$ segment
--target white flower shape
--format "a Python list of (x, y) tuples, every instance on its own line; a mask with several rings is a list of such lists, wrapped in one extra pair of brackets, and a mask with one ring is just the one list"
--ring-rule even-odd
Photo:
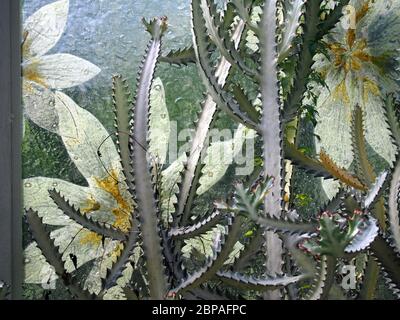
[(55, 109), (55, 92), (64, 89), (79, 85), (91, 79), (99, 73), (100, 69), (93, 64), (83, 59), (70, 54), (63, 53), (47, 54), (56, 44), (59, 40), (64, 32), (68, 16), (69, 6), (69, 0), (60, 0), (44, 6), (27, 18), (23, 25), (23, 37), (22, 50), (23, 60), (22, 64), (23, 80), (23, 90), (24, 112), (26, 116), (39, 126), (53, 132), (59, 133), (59, 121), (57, 113)]
[[(350, 127), (352, 112), (357, 104), (361, 107), (365, 115), (366, 140), (370, 149), (383, 160), (390, 163), (395, 159), (395, 149), (392, 143), (385, 118), (383, 105), (386, 94), (399, 91), (398, 50), (400, 43), (400, 1), (350, 0), (350, 16), (345, 17), (325, 39), (326, 55), (321, 54), (316, 57), (315, 69), (320, 73), (327, 84), (327, 88), (321, 88), (318, 93), (317, 110), (319, 114), (318, 121), (315, 132), (322, 140), (316, 140), (317, 148), (324, 148), (339, 165), (349, 168), (353, 160), (352, 156)], [(332, 182), (324, 182), (324, 185), (330, 185)], [(328, 187), (327, 192), (332, 195)], [(349, 18), (350, 24), (346, 23)]]

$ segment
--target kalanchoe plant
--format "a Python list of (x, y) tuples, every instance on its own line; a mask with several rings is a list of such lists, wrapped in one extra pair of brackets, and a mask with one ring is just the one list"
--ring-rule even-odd
[[(358, 168), (363, 167), (367, 170), (368, 180), (359, 172), (352, 173), (338, 166), (325, 151), (321, 150), (318, 158), (304, 154), (296, 145), (288, 133), (289, 127), (295, 127), (295, 119), (303, 110), (302, 105), (311, 81), (319, 80), (313, 70), (314, 56), (324, 48), (321, 42), (325, 35), (339, 22), (344, 8), (350, 1), (337, 1), (332, 10), (325, 6), (329, 3), (322, 1), (230, 1), (221, 16), (212, 0), (193, 0), (192, 5), (192, 17), (194, 44), (194, 50), (202, 78), (210, 96), (217, 105), (235, 120), (255, 129), (262, 136), (264, 144), (264, 172), (273, 179), (273, 184), (265, 199), (264, 212), (271, 217), (288, 216), (292, 212), (284, 208), (283, 195), (285, 177), (283, 164), (284, 159), (291, 160), (293, 164), (311, 174), (328, 179), (334, 179), (365, 194), (375, 182), (376, 173), (371, 173), (366, 160), (364, 131), (359, 129), (360, 116), (355, 115), (356, 119), (353, 130), (358, 130), (353, 134), (355, 156), (359, 162)], [(265, 235), (266, 244), (265, 253), (267, 258), (266, 265), (267, 272), (278, 273), (282, 271), (283, 255), (279, 238), (268, 231)], [(221, 79), (217, 77), (220, 73), (213, 60), (216, 52), (221, 56), (221, 63), (234, 63), (227, 78)], [(216, 113), (215, 104), (208, 104), (206, 99), (198, 126), (212, 124), (211, 114)], [(381, 226), (384, 219), (384, 200), (380, 196), (371, 210)], [(261, 99), (261, 107), (247, 94), (246, 90), (255, 90), (256, 96)], [(246, 42), (250, 33), (258, 40), (252, 42), (258, 44), (250, 49)], [(250, 85), (245, 88), (235, 80), (240, 73)], [(185, 171), (185, 178), (188, 182), (194, 175), (194, 169)], [(353, 237), (351, 231), (348, 236), (343, 235), (342, 247)], [(233, 40), (239, 30), (242, 41), (237, 45)], [(275, 292), (267, 298), (279, 298), (282, 292)], [(290, 65), (289, 61), (295, 61), (295, 67), (290, 70)], [(307, 222), (303, 227), (308, 231), (310, 227)], [(253, 18), (257, 8), (259, 17)], [(254, 243), (260, 244), (260, 240), (255, 238)], [(267, 221), (280, 224), (273, 219)], [(256, 237), (262, 237), (261, 231)], [(358, 229), (353, 226), (353, 233)], [(314, 293), (313, 297), (322, 296)], [(240, 17), (236, 21), (233, 17)], [(201, 144), (197, 141), (196, 147)]]
[[(163, 182), (157, 173), (159, 162), (152, 152), (149, 143), (152, 107), (150, 90), (161, 46), (161, 39), (167, 25), (166, 18), (158, 18), (144, 24), (152, 37), (140, 70), (136, 97), (133, 103), (130, 102), (126, 85), (120, 77), (114, 77), (114, 100), (120, 163), (123, 173), (115, 176), (117, 190), (120, 184), (125, 183), (131, 197), (126, 213), (128, 221), (123, 226), (94, 218), (73, 205), (68, 199), (69, 194), (61, 194), (56, 187), (47, 191), (59, 210), (82, 228), (101, 239), (119, 243), (123, 247), (116, 252), (103, 281), (101, 290), (94, 295), (91, 290), (84, 289), (79, 280), (79, 268), (81, 264), (75, 254), (68, 255), (75, 268), (75, 272), (68, 272), (65, 266), (66, 256), (60, 250), (60, 245), (53, 239), (38, 211), (27, 208), (26, 217), (35, 240), (43, 255), (72, 295), (80, 299), (101, 298), (123, 278), (121, 286), (127, 298), (144, 298), (161, 299), (187, 296), (201, 298), (220, 297), (223, 293), (207, 287), (207, 282), (218, 276), (232, 285), (246, 283), (245, 287), (266, 290), (296, 282), (300, 277), (272, 277), (248, 280), (221, 273), (225, 268), (224, 264), (228, 259), (243, 232), (242, 225), (245, 217), (222, 213), (215, 209), (197, 221), (184, 224), (180, 223), (181, 218), (175, 210), (170, 221), (169, 212), (164, 216), (160, 196), (163, 192)], [(180, 251), (175, 249), (184, 245), (184, 240), (191, 239), (211, 230), (219, 224), (224, 224), (225, 230), (216, 232), (212, 242), (212, 255), (199, 270), (189, 271), (184, 268), (184, 260)], [(142, 252), (134, 263), (135, 248), (140, 248)], [(131, 268), (132, 263), (135, 269), (127, 276), (126, 270)], [(97, 154), (103, 157), (99, 148)], [(177, 196), (181, 193), (182, 185)]]
[[(217, 105), (235, 120), (257, 131), (263, 139), (264, 155), (264, 173), (274, 178), (271, 192), (265, 198), (265, 211), (274, 216), (279, 216), (284, 212), (283, 193), (285, 177), (282, 175), (285, 158), (318, 177), (334, 178), (359, 189), (365, 190), (365, 186), (349, 172), (338, 167), (326, 153), (322, 151), (318, 159), (309, 157), (302, 153), (286, 135), (288, 128), (301, 112), (302, 102), (313, 73), (313, 58), (319, 49), (319, 42), (335, 25), (341, 17), (343, 8), (349, 1), (340, 1), (333, 10), (326, 12), (322, 1), (230, 1), (222, 16), (217, 10), (215, 3), (209, 0), (193, 0), (192, 5), (192, 17), (194, 48), (201, 76), (209, 94), (208, 99), (212, 99), (214, 103), (205, 102), (198, 126), (211, 125)], [(270, 273), (281, 273), (283, 264), (281, 242), (273, 233), (265, 232), (266, 268)], [(221, 63), (231, 64), (234, 62), (227, 78), (218, 78)], [(261, 98), (261, 108), (247, 95), (246, 90), (256, 91), (256, 97)], [(246, 42), (250, 33), (257, 39), (255, 48), (250, 49)], [(192, 165), (185, 173), (185, 182), (192, 179), (195, 170)], [(294, 71), (286, 70), (286, 63), (289, 57), (296, 62)], [(247, 80), (247, 88), (236, 82), (237, 73)], [(215, 69), (213, 57), (217, 52), (221, 57), (220, 63)], [(192, 141), (195, 147), (200, 146), (204, 138), (196, 135), (197, 140)], [(281, 294), (274, 291), (268, 298), (279, 298)], [(242, 35), (239, 44), (235, 44), (235, 37), (238, 33)], [(281, 86), (279, 80), (285, 80), (289, 85)], [(284, 17), (279, 22), (278, 12)]]
[[(400, 236), (397, 202), (399, 190), (400, 171), (397, 164), (392, 174), (374, 172), (366, 154), (362, 111), (356, 107), (353, 118), (353, 149), (356, 161), (355, 172), (340, 168), (323, 149), (318, 156), (306, 155), (288, 135), (288, 127), (295, 128), (309, 84), (314, 79), (312, 67), (315, 54), (320, 50), (319, 43), (341, 18), (343, 8), (350, 1), (340, 0), (329, 11), (322, 0), (261, 1), (255, 0), (229, 1), (222, 15), (212, 0), (191, 0), (193, 47), (166, 54), (161, 60), (181, 66), (196, 61), (207, 92), (183, 170), (172, 168), (176, 178), (166, 183), (158, 173), (161, 165), (151, 148), (151, 121), (152, 107), (150, 91), (161, 49), (161, 39), (166, 28), (166, 18), (155, 19), (145, 24), (152, 37), (139, 73), (136, 96), (131, 104), (125, 83), (119, 78), (115, 78), (114, 99), (121, 174), (115, 176), (117, 186), (126, 185), (129, 206), (124, 207), (124, 228), (91, 218), (70, 203), (68, 194), (61, 194), (56, 188), (48, 191), (55, 205), (69, 218), (101, 239), (110, 239), (118, 249), (109, 263), (101, 287), (95, 295), (83, 289), (75, 274), (66, 271), (62, 255), (36, 212), (28, 207), (26, 214), (34, 237), (43, 254), (72, 294), (80, 298), (101, 298), (118, 283), (127, 299), (164, 299), (168, 298), (209, 299), (247, 297), (273, 299), (323, 299), (329, 297), (330, 289), (335, 285), (337, 265), (367, 259), (360, 292), (361, 298), (371, 298), (376, 290), (377, 268), (381, 268), (396, 295), (400, 286), (400, 261), (398, 253)], [(247, 181), (237, 183), (234, 195), (216, 203), (210, 212), (200, 217), (193, 214), (194, 202), (198, 195), (204, 170), (201, 159), (203, 153), (211, 150), (205, 141), (220, 109), (236, 121), (257, 133), (262, 141), (264, 170), (256, 170)], [(283, 191), (287, 180), (284, 159), (292, 161), (293, 165), (315, 176), (340, 181), (342, 190), (310, 219), (300, 218), (291, 203), (285, 203)], [(211, 242), (212, 254), (199, 266), (191, 268), (181, 253), (186, 241), (218, 227)], [(400, 131), (395, 115), (394, 99), (387, 99), (387, 117), (394, 137), (399, 144)], [(261, 251), (266, 267), (260, 272), (247, 268)], [(166, 185), (176, 192), (165, 208)], [(309, 290), (299, 292), (297, 283), (309, 285)], [(385, 195), (389, 187), (389, 200), (386, 206)], [(238, 79), (246, 79), (246, 87)], [(296, 63), (290, 67), (289, 60)], [(240, 244), (240, 250), (234, 250)]]

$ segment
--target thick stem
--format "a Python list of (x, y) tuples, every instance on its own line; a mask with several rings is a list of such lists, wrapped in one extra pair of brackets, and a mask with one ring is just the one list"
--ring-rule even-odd
[[(262, 86), (263, 110), (262, 129), (264, 145), (264, 165), (265, 175), (274, 179), (272, 188), (265, 198), (265, 212), (271, 216), (280, 217), (282, 209), (282, 190), (283, 183), (282, 172), (283, 166), (281, 128), (281, 110), (279, 102), (279, 91), (277, 73), (276, 19), (277, 5), (277, 0), (272, 0), (267, 2), (264, 7), (264, 14), (262, 24), (262, 35), (260, 41), (262, 45), (262, 69), (264, 73), (261, 80)], [(266, 262), (266, 270), (268, 274), (273, 275), (282, 272), (282, 242), (275, 232), (266, 231), (265, 236)], [(276, 300), (281, 298), (280, 290), (272, 290), (264, 294), (265, 299)]]

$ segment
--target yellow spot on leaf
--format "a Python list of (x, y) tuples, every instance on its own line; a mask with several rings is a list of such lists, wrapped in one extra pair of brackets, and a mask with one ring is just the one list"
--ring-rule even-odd
[(285, 193), (283, 199), (284, 202), (288, 203), (290, 198), (288, 193)]
[(85, 244), (100, 245), (102, 240), (102, 236), (94, 232), (84, 230), (85, 234), (80, 238), (80, 244), (85, 245)]
[(33, 38), (28, 38), (29, 34), (29, 32), (25, 30), (23, 33), (23, 40), (21, 48), (21, 52), (22, 54), (23, 60), (27, 60), (29, 59), (31, 55), (30, 54), (31, 47)]
[(347, 91), (345, 79), (338, 85), (337, 85), (333, 92), (333, 99), (335, 100), (339, 100), (343, 101), (346, 105), (350, 104), (350, 99)]
[(77, 145), (81, 143), (79, 139), (75, 138), (67, 138), (66, 137), (65, 142), (68, 145), (66, 146), (72, 147)]
[(375, 82), (368, 78), (364, 78), (363, 81), (363, 100), (365, 104), (368, 100), (369, 94), (371, 94), (375, 96), (380, 96), (380, 91), (379, 87)]
[(117, 261), (117, 260), (121, 253), (124, 247), (122, 243), (118, 243), (115, 248), (114, 248), (110, 254), (110, 257), (113, 262)]
[(356, 39), (356, 34), (354, 29), (349, 29), (347, 33), (347, 45), (351, 48), (352, 48)]
[(93, 196), (94, 195), (90, 195), (86, 202), (86, 207), (82, 208), (81, 211), (81, 212), (86, 214), (89, 213), (100, 210), (101, 206), (100, 203), (97, 202)]
[(44, 87), (48, 88), (48, 86), (44, 78), (40, 73), (38, 69), (39, 63), (40, 62), (36, 59), (32, 59), (29, 64), (25, 65), (23, 69), (23, 76), (26, 80), (34, 82)]
[(357, 10), (356, 15), (356, 23), (360, 22), (360, 20), (366, 16), (370, 8), (370, 6), (371, 0), (367, 0), (369, 1), (365, 1), (359, 10)]
[(102, 179), (95, 178), (97, 185), (102, 189), (111, 195), (117, 202), (118, 206), (112, 210), (115, 217), (115, 222), (114, 220), (113, 226), (119, 229), (124, 232), (129, 231), (130, 227), (130, 215), (132, 210), (132, 206), (127, 199), (124, 198), (120, 189), (120, 184), (118, 183), (119, 175), (115, 169), (111, 169), (109, 174), (106, 178)]

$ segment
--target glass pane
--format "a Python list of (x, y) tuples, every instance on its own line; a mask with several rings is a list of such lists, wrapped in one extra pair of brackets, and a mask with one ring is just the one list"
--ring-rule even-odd
[[(268, 6), (261, 0), (220, 1), (204, 0), (91, 0), (26, 0), (22, 2), (22, 26), (24, 134), (22, 143), (25, 220), (24, 225), (24, 298), (29, 299), (84, 299), (93, 294), (106, 299), (152, 298), (185, 299), (216, 298), (276, 299), (329, 298), (352, 299), (360, 293), (363, 298), (395, 298), (385, 280), (387, 275), (398, 281), (398, 259), (391, 246), (399, 248), (400, 238), (397, 204), (399, 127), (397, 118), (399, 91), (400, 0), (384, 1), (352, 0), (345, 6), (346, 1), (268, 1)], [(332, 283), (321, 285), (318, 269), (332, 274)], [(384, 265), (378, 267), (371, 255), (371, 251)], [(378, 234), (378, 230), (390, 234), (393, 240)], [(364, 286), (371, 288), (372, 297), (365, 293)], [(393, 261), (384, 260), (389, 254)]]

